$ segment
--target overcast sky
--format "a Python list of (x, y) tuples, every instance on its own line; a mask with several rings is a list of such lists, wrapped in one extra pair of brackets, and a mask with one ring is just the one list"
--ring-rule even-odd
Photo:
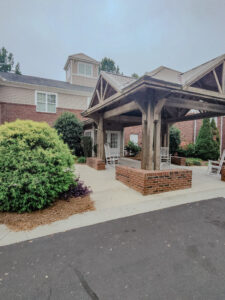
[(161, 65), (184, 71), (222, 54), (225, 53), (225, 0), (81, 0), (0, 0), (0, 47), (4, 46), (14, 54), (15, 60), (20, 62), (21, 68), (23, 74), (38, 76), (55, 79), (65, 80), (65, 73), (63, 69), (68, 55), (82, 52), (98, 60), (106, 56), (111, 58), (119, 65), (120, 69), (124, 74), (129, 75), (135, 72), (141, 75)]

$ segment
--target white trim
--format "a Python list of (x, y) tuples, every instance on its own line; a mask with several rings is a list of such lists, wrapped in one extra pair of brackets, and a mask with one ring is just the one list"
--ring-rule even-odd
[[(87, 77), (91, 78), (89, 77), (93, 78), (93, 65), (90, 63), (82, 62), (78, 61), (77, 66), (77, 74), (80, 76)], [(85, 74), (79, 73), (79, 66), (80, 64), (89, 65), (91, 66), (91, 75), (87, 75)]]
[[(37, 110), (37, 95), (38, 93), (42, 93), (46, 95), (45, 97), (46, 99), (45, 105), (46, 107), (46, 111), (42, 112), (43, 113), (52, 113), (52, 114), (56, 113), (58, 105), (58, 95), (59, 94), (50, 92), (35, 90), (35, 98), (36, 112), (41, 112)], [(47, 95), (55, 95), (56, 97), (56, 101), (55, 112), (51, 112), (47, 111)]]

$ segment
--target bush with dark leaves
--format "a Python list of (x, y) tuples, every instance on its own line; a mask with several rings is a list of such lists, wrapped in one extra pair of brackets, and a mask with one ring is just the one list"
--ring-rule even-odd
[(69, 201), (69, 198), (80, 197), (86, 196), (93, 192), (92, 191), (90, 188), (91, 187), (86, 186), (83, 181), (80, 181), (77, 177), (72, 185), (71, 184), (68, 190), (64, 192), (60, 195), (60, 199), (66, 200)]

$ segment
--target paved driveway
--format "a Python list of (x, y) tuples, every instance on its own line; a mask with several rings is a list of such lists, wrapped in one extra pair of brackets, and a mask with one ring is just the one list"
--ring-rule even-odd
[(218, 198), (211, 200), (187, 204), (107, 222), (29, 241), (0, 248), (0, 298), (5, 300), (10, 299), (80, 299), (123, 299), (174, 299), (225, 299), (225, 198)]

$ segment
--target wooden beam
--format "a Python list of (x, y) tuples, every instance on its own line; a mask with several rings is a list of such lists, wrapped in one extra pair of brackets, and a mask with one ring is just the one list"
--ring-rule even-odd
[(154, 102), (153, 104), (150, 100), (148, 103), (147, 114), (147, 138), (146, 145), (147, 149), (146, 158), (147, 156), (146, 163), (146, 169), (151, 170), (153, 170), (153, 151), (154, 125)]
[(187, 121), (191, 120), (195, 120), (199, 119), (215, 117), (219, 116), (223, 116), (225, 114), (221, 113), (211, 113), (207, 112), (209, 113), (200, 113), (187, 115), (183, 117), (179, 118), (173, 118), (164, 120), (165, 122), (172, 123)]
[(104, 153), (104, 122), (103, 117), (101, 114), (99, 117), (97, 133), (97, 157), (103, 160), (105, 156)]
[(102, 102), (101, 99), (101, 97), (100, 97), (98, 89), (96, 89), (96, 93), (100, 104)]
[(225, 95), (225, 61), (223, 62), (222, 71), (222, 93), (224, 93)]
[(139, 110), (139, 108), (136, 102), (135, 101), (131, 101), (133, 102), (130, 102), (121, 106), (119, 106), (115, 108), (105, 112), (103, 116), (104, 118), (105, 119), (106, 119), (123, 114), (131, 111), (138, 110)]
[(217, 74), (214, 68), (213, 70), (214, 78), (215, 78), (217, 85), (219, 93), (221, 93), (222, 95), (222, 90), (219, 82)]
[(107, 121), (114, 121), (120, 123), (131, 123), (134, 124), (132, 123), (140, 124), (141, 126), (142, 121), (142, 117), (136, 116), (120, 115), (119, 116), (115, 116), (111, 118), (108, 118)]
[(161, 100), (160, 98), (156, 104), (154, 111), (154, 120), (159, 120), (159, 117), (161, 113), (161, 111), (167, 100), (167, 98), (162, 98)]
[(104, 91), (102, 99), (103, 99), (104, 101), (105, 97), (107, 90), (108, 86), (108, 82), (106, 82), (105, 90)]
[(154, 170), (160, 170), (160, 155), (161, 137), (161, 113), (158, 115), (160, 115), (157, 121), (155, 121), (155, 127), (154, 134), (155, 132), (154, 145)]
[[(222, 95), (218, 92), (207, 90), (199, 88), (193, 87), (186, 87), (182, 89), (185, 91), (186, 91), (197, 94), (202, 97), (206, 96), (208, 98), (214, 98), (215, 100), (222, 101), (224, 102), (225, 100), (225, 95)], [(220, 99), (215, 99), (215, 98), (219, 98)], [(224, 99), (221, 99), (222, 98)]]
[(103, 98), (103, 80), (101, 75), (100, 88), (101, 101)]
[(210, 103), (206, 102), (195, 101), (190, 99), (170, 98), (168, 98), (168, 100), (165, 104), (165, 106), (169, 107), (182, 108), (191, 109), (202, 110), (212, 112), (224, 113), (225, 115), (225, 105), (215, 104)]

